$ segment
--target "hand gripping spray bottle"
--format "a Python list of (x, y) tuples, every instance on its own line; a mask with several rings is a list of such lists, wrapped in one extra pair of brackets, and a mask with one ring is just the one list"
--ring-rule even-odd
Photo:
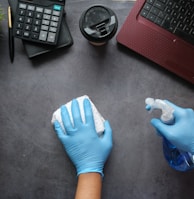
[[(180, 171), (186, 171), (194, 168), (194, 158), (192, 154), (188, 152), (185, 152), (181, 151), (178, 149), (173, 145), (164, 137), (163, 138), (163, 150), (164, 156), (170, 166), (174, 169)], [(173, 116), (174, 109), (163, 100), (160, 99), (146, 98), (145, 102), (148, 107), (148, 111), (150, 112), (155, 109), (159, 109), (163, 112), (162, 113), (160, 118), (163, 123), (171, 125), (174, 123), (174, 114)]]

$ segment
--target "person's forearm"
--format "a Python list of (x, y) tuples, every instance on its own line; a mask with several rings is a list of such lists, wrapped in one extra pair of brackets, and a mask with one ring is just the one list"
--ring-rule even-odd
[(102, 181), (102, 177), (100, 173), (86, 173), (84, 174), (80, 174), (78, 178), (78, 183), (76, 191), (75, 199), (100, 199), (101, 197)]

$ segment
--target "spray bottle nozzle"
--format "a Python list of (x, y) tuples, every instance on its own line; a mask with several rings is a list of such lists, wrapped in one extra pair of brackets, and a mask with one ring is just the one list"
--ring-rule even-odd
[(174, 114), (173, 116), (174, 109), (163, 100), (159, 99), (150, 98), (146, 98), (145, 100), (146, 106), (147, 104), (146, 109), (149, 111), (151, 111), (155, 109), (160, 109), (162, 111), (161, 118), (162, 122), (168, 124), (172, 124), (174, 121)]

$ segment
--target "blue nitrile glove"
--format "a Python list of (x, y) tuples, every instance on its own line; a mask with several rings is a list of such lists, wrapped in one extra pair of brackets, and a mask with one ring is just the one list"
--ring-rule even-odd
[(157, 131), (175, 146), (180, 150), (187, 152), (194, 153), (194, 112), (192, 109), (188, 108), (187, 109), (179, 107), (170, 102), (166, 100), (165, 100), (173, 109), (174, 107), (174, 113), (173, 113), (175, 120), (173, 124), (169, 125), (165, 124), (159, 119), (155, 119), (155, 118), (151, 120), (151, 124), (155, 127)]
[(64, 106), (61, 107), (61, 114), (63, 123), (67, 134), (65, 134), (60, 125), (56, 120), (54, 126), (56, 133), (58, 137), (62, 143), (68, 155), (72, 161), (75, 166), (77, 171), (77, 175), (84, 173), (93, 172), (99, 172), (103, 177), (103, 168), (106, 161), (111, 151), (112, 147), (112, 131), (108, 121), (105, 121), (104, 126), (105, 126), (105, 130), (102, 136), (100, 138), (97, 134), (95, 127), (91, 105), (88, 99), (84, 99), (84, 109), (86, 122), (84, 124), (82, 121), (79, 106), (77, 100), (73, 100), (71, 108), (73, 117), (74, 125), (72, 125), (69, 114), (66, 107)]

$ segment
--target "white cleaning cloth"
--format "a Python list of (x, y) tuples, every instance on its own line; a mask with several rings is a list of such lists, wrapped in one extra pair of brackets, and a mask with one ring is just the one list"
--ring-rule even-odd
[[(93, 103), (89, 98), (87, 95), (83, 95), (85, 96), (78, 97), (77, 100), (80, 108), (80, 112), (81, 116), (83, 122), (85, 122), (85, 118), (83, 102), (85, 98), (89, 99), (92, 107), (93, 115), (96, 131), (99, 134), (97, 135), (101, 135), (104, 131), (104, 119), (98, 111), (94, 104)], [(65, 132), (66, 132), (62, 121), (61, 114), (61, 110), (59, 107), (53, 114), (51, 122), (53, 124), (56, 119), (60, 124), (64, 131)], [(65, 104), (65, 105), (69, 113), (70, 118), (73, 125), (73, 119), (72, 115), (71, 108), (72, 101), (69, 102)]]

